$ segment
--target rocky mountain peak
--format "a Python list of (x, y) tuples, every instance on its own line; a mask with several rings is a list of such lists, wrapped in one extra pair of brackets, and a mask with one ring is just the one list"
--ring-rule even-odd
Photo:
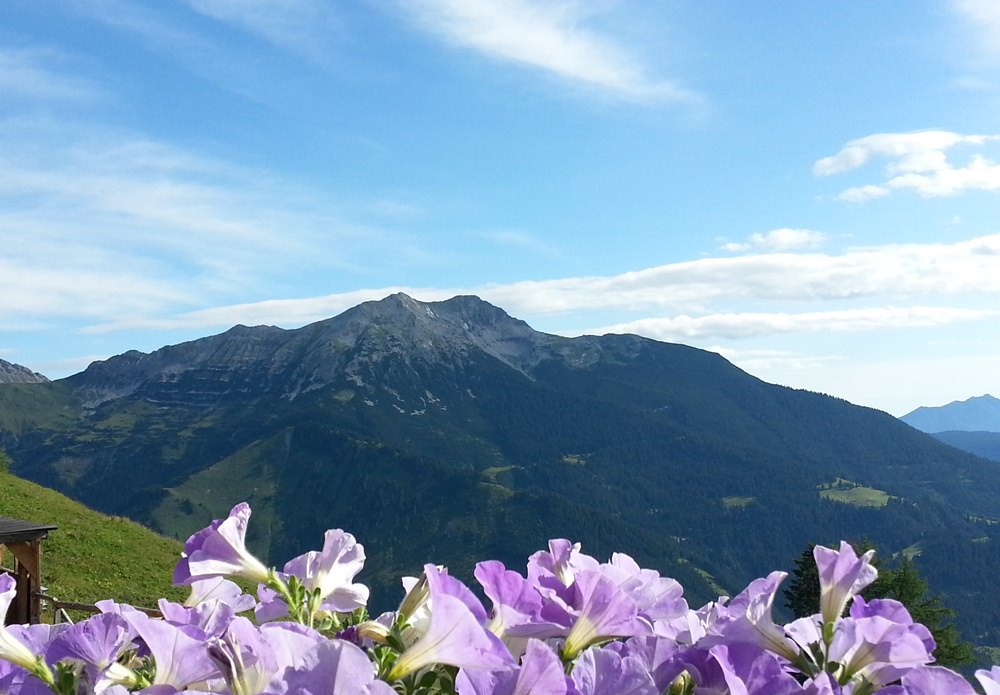
[(48, 378), (21, 365), (13, 363), (0, 359), (0, 383), (43, 383), (49, 381)]
[(240, 393), (251, 394), (278, 390), (290, 398), (347, 377), (351, 382), (375, 385), (380, 369), (373, 366), (386, 360), (419, 361), (426, 364), (461, 363), (471, 352), (482, 351), (525, 373), (549, 352), (545, 348), (553, 342), (566, 340), (534, 331), (524, 322), (509, 316), (506, 312), (474, 296), (462, 296), (439, 302), (421, 302), (401, 292), (377, 301), (366, 302), (333, 317), (291, 331), (271, 326), (236, 326), (220, 334), (164, 347), (149, 354), (133, 351), (92, 364), (85, 372), (69, 377), (86, 404), (93, 407), (110, 400), (141, 392), (144, 398), (157, 402), (171, 402), (181, 386), (197, 380), (205, 405)]

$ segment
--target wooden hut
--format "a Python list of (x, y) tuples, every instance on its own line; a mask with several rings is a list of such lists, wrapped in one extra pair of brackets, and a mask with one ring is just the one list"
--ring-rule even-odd
[(41, 610), (41, 543), (56, 526), (40, 524), (0, 517), (0, 567), (11, 567), (5, 563), (8, 550), (13, 557), (13, 569), (8, 571), (16, 577), (17, 594), (9, 608), (6, 618), (6, 624), (22, 624), (39, 622)]

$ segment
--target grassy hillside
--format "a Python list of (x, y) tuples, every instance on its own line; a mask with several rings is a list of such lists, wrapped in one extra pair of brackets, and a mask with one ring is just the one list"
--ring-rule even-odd
[[(181, 543), (167, 539), (127, 519), (100, 514), (53, 491), (0, 471), (0, 516), (59, 526), (42, 544), (42, 581), (50, 595), (64, 601), (87, 603), (109, 598), (139, 606), (154, 607), (159, 596), (183, 600), (187, 590), (171, 587), (170, 577), (181, 550)], [(8, 553), (7, 564), (12, 560)]]

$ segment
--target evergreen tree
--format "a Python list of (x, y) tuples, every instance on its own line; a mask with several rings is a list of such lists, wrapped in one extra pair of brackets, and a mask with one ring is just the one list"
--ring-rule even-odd
[(813, 557), (813, 545), (811, 545), (796, 557), (793, 569), (786, 581), (783, 593), (786, 605), (796, 619), (812, 615), (819, 610), (820, 602), (820, 588), (818, 570)]
[[(881, 598), (895, 599), (906, 607), (914, 621), (925, 625), (930, 631), (937, 645), (934, 652), (937, 664), (953, 668), (971, 664), (974, 660), (972, 644), (961, 640), (953, 621), (956, 612), (945, 606), (940, 595), (928, 595), (928, 587), (910, 558), (903, 556), (896, 566), (887, 568), (876, 553), (873, 563), (879, 571), (879, 577), (861, 593), (866, 600)], [(818, 573), (813, 556), (813, 546), (811, 545), (797, 557), (783, 593), (787, 606), (796, 619), (817, 613), (820, 603), (820, 589)], [(858, 553), (866, 551), (872, 547), (870, 543), (860, 543)]]

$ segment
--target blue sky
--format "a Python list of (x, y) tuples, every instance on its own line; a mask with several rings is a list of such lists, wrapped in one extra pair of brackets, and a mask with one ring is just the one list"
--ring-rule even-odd
[(543, 331), (565, 334), (629, 332), (714, 350), (763, 380), (823, 392), (897, 414), (1000, 390), (1000, 3), (990, 0), (920, 0), (876, 3), (566, 0), (50, 0), (0, 4), (0, 356), (58, 379), (126, 349), (147, 350), (223, 331), (236, 323), (296, 327), (400, 290), (427, 301), (474, 293)]

